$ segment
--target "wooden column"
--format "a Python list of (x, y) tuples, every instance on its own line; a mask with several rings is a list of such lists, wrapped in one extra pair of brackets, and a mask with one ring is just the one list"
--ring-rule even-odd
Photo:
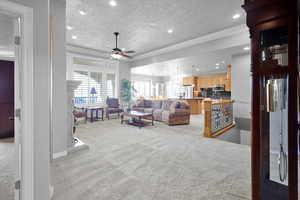
[(206, 99), (203, 101), (204, 119), (204, 137), (211, 137), (211, 126), (212, 104), (212, 100), (210, 99)]
[(225, 90), (227, 91), (231, 91), (231, 78), (232, 74), (231, 76), (232, 72), (232, 66), (230, 65), (227, 66), (227, 71), (225, 83)]

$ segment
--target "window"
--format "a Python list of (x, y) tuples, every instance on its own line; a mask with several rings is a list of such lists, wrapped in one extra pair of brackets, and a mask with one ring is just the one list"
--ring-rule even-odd
[(88, 72), (80, 71), (75, 71), (73, 74), (73, 80), (80, 81), (81, 81), (81, 83), (74, 92), (74, 98), (75, 96), (74, 103), (77, 104), (87, 104), (89, 101), (89, 79)]
[(115, 81), (116, 77), (115, 79), (115, 74), (113, 74), (109, 73), (108, 75), (107, 73), (107, 96), (110, 97), (114, 97), (116, 96), (115, 93), (116, 86), (115, 83), (116, 85)]
[(79, 55), (68, 54), (68, 64), (67, 62), (68, 69), (67, 77), (69, 79), (81, 81), (81, 83), (78, 87), (74, 92), (74, 104), (105, 104), (106, 98), (109, 97), (118, 97), (117, 91), (119, 86), (118, 81), (118, 62), (110, 60), (102, 59)]
[(150, 81), (135, 81), (133, 82), (134, 88), (136, 91), (136, 95), (134, 95), (138, 98), (140, 97), (149, 98), (150, 96)]
[[(107, 97), (107, 96), (112, 97), (116, 97), (115, 91), (116, 85), (115, 87), (116, 79), (115, 74), (111, 73), (107, 74), (100, 72), (77, 71), (76, 71), (74, 71), (73, 74), (73, 80), (81, 81), (81, 83), (78, 87), (74, 92), (74, 103), (77, 104), (89, 104), (104, 103), (104, 102)], [(104, 84), (105, 82), (105, 76), (106, 78), (106, 84)]]
[[(91, 96), (90, 96), (92, 101), (89, 103), (102, 103), (103, 101), (103, 92), (102, 87), (103, 89), (102, 78), (102, 73), (100, 72), (90, 72), (89, 86), (89, 90), (88, 90)], [(92, 91), (94, 87), (95, 89), (96, 90)], [(96, 94), (91, 94), (94, 93), (95, 93), (96, 91)]]

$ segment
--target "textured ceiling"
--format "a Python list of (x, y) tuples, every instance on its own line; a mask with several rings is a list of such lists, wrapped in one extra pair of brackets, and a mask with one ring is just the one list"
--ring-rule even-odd
[[(204, 53), (198, 56), (188, 57), (181, 59), (172, 60), (164, 62), (152, 64), (144, 66), (132, 68), (131, 72), (138, 75), (163, 76), (175, 76), (179, 74), (183, 76), (187, 76), (209, 74), (213, 74), (226, 72), (227, 66), (229, 64), (231, 64), (231, 59), (233, 55), (248, 53), (250, 53), (243, 50), (243, 46), (237, 46), (231, 48), (220, 50), (213, 52), (208, 53)], [(219, 65), (217, 70), (216, 66), (217, 62)]]
[[(109, 51), (114, 47), (114, 37), (112, 33), (116, 31), (120, 31), (120, 43), (119, 47), (128, 50), (136, 50), (138, 55), (201, 36), (241, 24), (245, 23), (245, 16), (241, 8), (244, 0), (125, 0), (117, 0), (118, 6), (114, 7), (110, 7), (107, 0), (67, 0), (67, 24), (74, 28), (67, 32), (67, 39), (68, 43), (100, 50)], [(236, 13), (241, 13), (242, 17), (233, 21), (232, 16)], [(84, 16), (79, 14), (79, 10), (84, 10), (88, 14)], [(171, 28), (175, 31), (173, 34), (168, 34), (167, 30)], [(71, 38), (72, 34), (78, 36), (77, 41)]]
[(7, 57), (13, 56), (14, 48), (13, 42), (14, 24), (13, 18), (7, 15), (0, 13), (0, 28), (1, 26), (0, 33), (0, 56)]

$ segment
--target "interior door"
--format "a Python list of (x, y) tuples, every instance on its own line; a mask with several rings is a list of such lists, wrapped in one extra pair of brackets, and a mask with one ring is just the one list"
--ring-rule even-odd
[(0, 60), (0, 111), (1, 109), (0, 116), (0, 138), (5, 138), (14, 137), (14, 124), (13, 120), (14, 112), (14, 62), (12, 61), (8, 61)]

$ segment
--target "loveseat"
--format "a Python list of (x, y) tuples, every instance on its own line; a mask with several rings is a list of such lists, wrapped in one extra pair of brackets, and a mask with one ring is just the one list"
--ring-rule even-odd
[(176, 100), (150, 100), (142, 99), (137, 101), (135, 105), (133, 105), (132, 110), (143, 112), (152, 113), (155, 121), (159, 121), (164, 122), (171, 126), (172, 125), (182, 125), (189, 124), (190, 122), (190, 114), (191, 116), (190, 106), (186, 103), (182, 101)]

